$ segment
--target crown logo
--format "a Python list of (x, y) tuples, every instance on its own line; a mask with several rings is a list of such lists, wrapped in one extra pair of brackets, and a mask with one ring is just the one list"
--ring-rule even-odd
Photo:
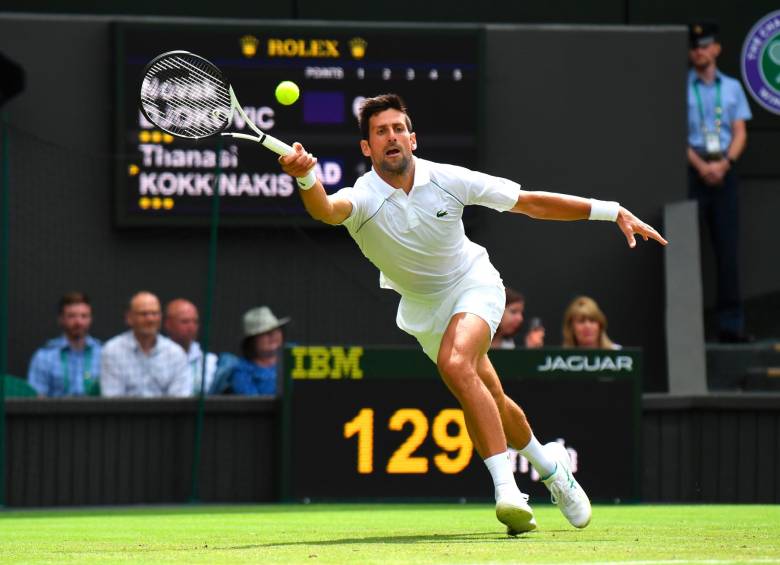
[(352, 56), (356, 59), (362, 59), (365, 55), (367, 44), (365, 40), (359, 37), (355, 37), (349, 41), (349, 44)]
[(242, 53), (245, 57), (250, 58), (255, 56), (257, 51), (257, 46), (259, 42), (257, 38), (251, 35), (246, 35), (240, 38), (241, 49)]

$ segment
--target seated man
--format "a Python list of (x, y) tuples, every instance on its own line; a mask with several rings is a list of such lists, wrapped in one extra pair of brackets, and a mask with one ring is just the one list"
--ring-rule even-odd
[(101, 349), (101, 343), (89, 334), (92, 318), (89, 298), (83, 292), (68, 292), (60, 300), (58, 322), (63, 331), (62, 336), (50, 340), (33, 354), (28, 373), (29, 384), (43, 397), (80, 396), (89, 394), (94, 395), (99, 393), (98, 387)]
[(212, 393), (232, 393), (246, 395), (273, 395), (277, 394), (278, 368), (284, 338), (282, 328), (290, 321), (290, 317), (278, 319), (266, 305), (252, 309), (245, 313), (243, 320), (245, 337), (242, 343), (242, 359), (228, 353), (220, 354), (218, 366)]
[(130, 330), (111, 339), (104, 345), (101, 363), (101, 385), (102, 395), (108, 397), (130, 396), (135, 397), (164, 397), (168, 396), (181, 397), (191, 396), (193, 390), (192, 379), (187, 360), (187, 356), (181, 347), (171, 340), (159, 334), (161, 322), (161, 309), (159, 300), (153, 293), (143, 291), (136, 294), (131, 298), (126, 314), (126, 321)]
[[(165, 309), (164, 328), (168, 337), (182, 347), (187, 355), (194, 386), (193, 390), (194, 394), (199, 395), (204, 376), (203, 371), (204, 354), (200, 345), (197, 340), (199, 328), (199, 316), (197, 308), (192, 302), (182, 298), (178, 298), (169, 302)], [(217, 355), (208, 352), (205, 356), (205, 384), (204, 388), (207, 392), (212, 384), (217, 362)]]

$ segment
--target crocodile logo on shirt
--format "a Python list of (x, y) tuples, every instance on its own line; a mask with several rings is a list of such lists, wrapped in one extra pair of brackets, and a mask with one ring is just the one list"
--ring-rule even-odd
[(439, 218), (440, 218), (448, 214), (449, 213), (445, 210), (440, 210), (436, 212), (436, 217)]

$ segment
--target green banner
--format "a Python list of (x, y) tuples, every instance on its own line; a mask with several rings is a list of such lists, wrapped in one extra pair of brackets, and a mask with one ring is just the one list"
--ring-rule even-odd
[[(402, 378), (422, 379), (439, 378), (436, 367), (423, 352), (415, 348), (403, 349), (388, 347), (336, 346), (294, 346), (286, 349), (285, 366), (286, 377), (291, 380), (324, 380)], [(617, 378), (633, 378), (641, 373), (641, 353), (640, 349), (602, 350), (547, 349), (493, 350), (488, 354), (500, 377), (511, 379), (535, 377), (577, 377), (597, 374)]]

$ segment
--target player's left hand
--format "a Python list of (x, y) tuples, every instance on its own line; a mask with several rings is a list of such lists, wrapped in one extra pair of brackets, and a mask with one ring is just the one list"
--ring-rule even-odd
[(628, 210), (621, 206), (619, 211), (616, 223), (625, 236), (630, 248), (636, 247), (636, 241), (634, 234), (640, 235), (644, 240), (653, 239), (665, 246), (668, 242), (651, 226), (643, 222)]

